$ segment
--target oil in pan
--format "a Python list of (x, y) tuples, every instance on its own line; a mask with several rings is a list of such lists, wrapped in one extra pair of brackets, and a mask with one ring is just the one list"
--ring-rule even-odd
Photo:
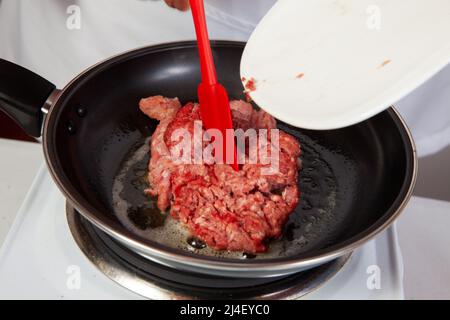
[[(140, 140), (122, 162), (119, 171), (114, 180), (112, 194), (115, 213), (123, 225), (131, 231), (142, 237), (170, 247), (210, 256), (237, 259), (266, 259), (290, 256), (321, 247), (333, 240), (323, 236), (332, 225), (340, 222), (339, 207), (340, 192), (345, 192), (345, 188), (338, 185), (333, 166), (352, 166), (342, 154), (326, 148), (306, 135), (299, 136), (297, 131), (285, 130), (300, 139), (302, 151), (301, 159), (303, 168), (299, 176), (300, 191), (301, 195), (299, 205), (290, 216), (286, 224), (282, 238), (271, 241), (267, 252), (262, 254), (254, 255), (241, 252), (217, 251), (208, 247), (200, 240), (191, 236), (185, 228), (167, 212), (161, 212), (156, 205), (156, 198), (152, 198), (145, 195), (144, 191), (148, 186), (147, 178), (150, 155), (149, 138)], [(350, 169), (347, 174), (352, 174)]]

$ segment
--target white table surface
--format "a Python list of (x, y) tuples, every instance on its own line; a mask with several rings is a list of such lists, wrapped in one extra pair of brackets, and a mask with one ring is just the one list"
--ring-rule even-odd
[[(399, 219), (397, 223), (400, 243), (405, 267), (405, 295), (407, 299), (450, 299), (450, 233), (450, 202), (440, 201), (417, 197), (413, 197), (403, 215)], [(44, 162), (41, 146), (37, 144), (0, 139), (0, 247), (3, 241), (40, 165)]]

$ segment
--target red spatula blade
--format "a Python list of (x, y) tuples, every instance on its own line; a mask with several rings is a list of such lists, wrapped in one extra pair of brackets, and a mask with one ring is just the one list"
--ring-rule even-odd
[(218, 129), (221, 133), (223, 139), (222, 158), (223, 162), (231, 165), (236, 170), (238, 170), (237, 151), (235, 146), (233, 125), (228, 95), (224, 87), (220, 84), (210, 85), (202, 83), (198, 88), (198, 95), (200, 106), (200, 111), (204, 127), (207, 129)]

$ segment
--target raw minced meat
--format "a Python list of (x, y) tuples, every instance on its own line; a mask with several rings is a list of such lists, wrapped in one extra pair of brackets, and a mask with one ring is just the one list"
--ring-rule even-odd
[[(279, 152), (279, 167), (277, 172), (263, 175), (261, 170), (269, 164), (249, 163), (248, 156), (251, 148), (259, 148), (259, 144), (247, 147), (245, 162), (237, 172), (228, 164), (182, 164), (172, 161), (171, 150), (177, 144), (170, 139), (175, 130), (182, 128), (193, 134), (195, 120), (200, 120), (199, 106), (191, 102), (182, 107), (178, 99), (170, 99), (158, 95), (140, 100), (140, 108), (147, 116), (160, 121), (151, 139), (151, 156), (148, 176), (150, 187), (146, 192), (158, 198), (157, 205), (162, 212), (170, 208), (170, 215), (186, 226), (191, 234), (199, 238), (216, 250), (242, 251), (252, 253), (267, 251), (267, 240), (280, 237), (285, 221), (298, 204), (299, 198), (298, 180), (300, 145), (296, 139), (283, 131), (279, 131), (279, 150), (268, 140), (266, 146), (270, 152)], [(230, 105), (235, 129), (267, 129), (269, 138), (271, 130), (276, 128), (276, 122), (274, 118), (262, 110), (257, 111), (250, 104), (243, 101), (232, 101)]]

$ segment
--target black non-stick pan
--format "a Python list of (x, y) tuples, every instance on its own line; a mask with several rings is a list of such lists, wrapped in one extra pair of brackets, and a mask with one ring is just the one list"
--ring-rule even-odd
[[(224, 276), (243, 277), (267, 277), (284, 275), (317, 266), (354, 250), (388, 227), (400, 213), (410, 197), (416, 177), (417, 166), (414, 146), (406, 125), (392, 107), (362, 123), (338, 130), (326, 131), (301, 130), (279, 122), (280, 128), (297, 137), (302, 146), (303, 169), (300, 175), (301, 201), (287, 223), (282, 238), (272, 241), (268, 253), (255, 256), (238, 253), (216, 252), (207, 248), (196, 248), (181, 227), (170, 218), (155, 209), (154, 201), (144, 196), (146, 168), (148, 160), (148, 140), (157, 124), (139, 111), (138, 103), (141, 98), (153, 95), (177, 97), (183, 102), (195, 101), (197, 85), (201, 82), (196, 42), (181, 42), (143, 48), (114, 57), (91, 68), (77, 77), (62, 90), (58, 90), (50, 83), (29, 71), (0, 59), (0, 106), (9, 114), (31, 135), (39, 137), (43, 123), (43, 141), (45, 156), (53, 178), (68, 200), (84, 217), (118, 241), (147, 258), (178, 269)], [(212, 44), (220, 82), (224, 84), (232, 99), (245, 99), (239, 73), (239, 66), (244, 43), (217, 41)]]

